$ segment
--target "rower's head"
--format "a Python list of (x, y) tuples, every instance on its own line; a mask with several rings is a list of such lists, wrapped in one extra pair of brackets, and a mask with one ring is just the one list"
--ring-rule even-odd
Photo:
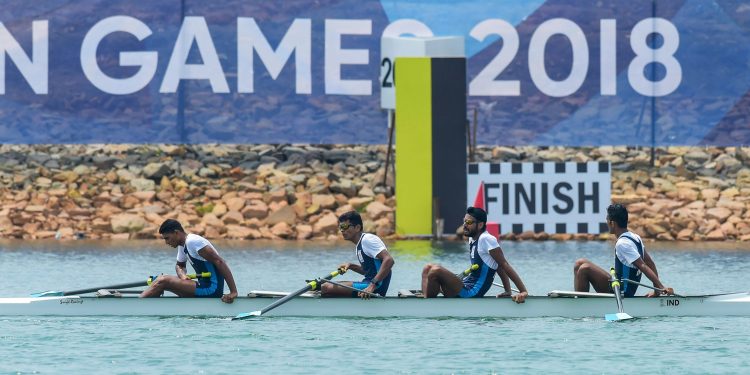
[(486, 230), (487, 213), (481, 208), (475, 207), (468, 207), (466, 211), (466, 215), (464, 216), (463, 229), (464, 236), (472, 237), (476, 237)]
[(606, 219), (609, 230), (611, 234), (615, 234), (618, 229), (623, 230), (627, 230), (628, 222), (628, 213), (626, 208), (621, 204), (613, 204), (608, 206), (607, 211), (607, 215)]
[(164, 240), (166, 244), (172, 247), (176, 247), (183, 244), (185, 239), (186, 234), (181, 224), (177, 220), (171, 219), (166, 219), (161, 225), (159, 229), (159, 233)]
[(355, 241), (359, 239), (359, 236), (363, 229), (363, 224), (362, 219), (359, 213), (355, 211), (348, 211), (339, 216), (338, 221), (339, 225), (339, 229), (344, 239), (352, 241)]

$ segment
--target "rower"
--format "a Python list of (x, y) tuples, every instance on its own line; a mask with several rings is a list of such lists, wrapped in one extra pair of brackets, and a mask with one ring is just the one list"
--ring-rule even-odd
[(360, 214), (355, 211), (349, 211), (339, 216), (338, 221), (342, 237), (356, 245), (355, 251), (359, 264), (346, 262), (340, 265), (339, 269), (343, 271), (351, 270), (365, 276), (361, 282), (344, 281), (336, 284), (325, 282), (321, 287), (321, 296), (326, 297), (360, 297), (367, 300), (374, 292), (384, 297), (388, 289), (391, 277), (391, 271), (394, 264), (394, 260), (383, 242), (377, 235), (363, 232), (363, 223)]
[[(644, 273), (652, 282), (654, 287), (658, 289), (648, 293), (646, 297), (654, 297), (662, 294), (673, 295), (674, 290), (663, 285), (659, 278), (655, 263), (645, 248), (641, 237), (637, 234), (628, 230), (628, 211), (622, 204), (612, 204), (607, 209), (606, 219), (610, 234), (614, 234), (617, 238), (614, 257), (616, 278), (620, 281), (621, 291), (624, 297), (631, 297), (635, 295), (641, 277)], [(610, 282), (610, 274), (602, 268), (596, 265), (587, 259), (581, 258), (576, 261), (574, 267), (574, 287), (577, 292), (588, 292), (591, 284), (598, 293), (612, 293)]]
[[(139, 297), (160, 297), (164, 291), (169, 291), (181, 297), (212, 297), (219, 298), (226, 303), (232, 303), (238, 294), (232, 273), (228, 265), (208, 240), (196, 234), (186, 233), (180, 223), (173, 219), (168, 219), (160, 226), (159, 231), (166, 244), (177, 249), (176, 276), (166, 275), (160, 275)], [(186, 271), (186, 263), (188, 259), (196, 273), (210, 272), (210, 278), (202, 278), (195, 281), (189, 278)], [(225, 279), (230, 289), (230, 293), (223, 295)]]
[(497, 297), (507, 297), (512, 295), (510, 279), (516, 286), (520, 293), (511, 296), (516, 303), (523, 303), (528, 294), (526, 288), (521, 279), (513, 268), (505, 258), (502, 250), (496, 238), (486, 231), (487, 214), (483, 209), (469, 206), (464, 217), (463, 231), (465, 236), (469, 237), (469, 256), (472, 265), (479, 265), (466, 275), (463, 279), (439, 265), (433, 264), (428, 264), (423, 268), (422, 277), (422, 293), (425, 298), (435, 297), (441, 292), (446, 297), (459, 297), (464, 298), (483, 297), (492, 285), (495, 273), (500, 275), (505, 291)]

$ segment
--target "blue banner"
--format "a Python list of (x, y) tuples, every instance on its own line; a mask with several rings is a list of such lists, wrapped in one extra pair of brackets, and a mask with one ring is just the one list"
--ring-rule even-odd
[(380, 39), (383, 34), (434, 36), (460, 35), (465, 37), (470, 122), (477, 118), (479, 143), (493, 145), (646, 145), (750, 145), (750, 73), (750, 21), (747, 4), (739, 1), (674, 0), (582, 1), (390, 0), (232, 1), (163, 0), (149, 3), (118, 0), (49, 0), (29, 2), (6, 0), (0, 10), (0, 143), (312, 143), (381, 144), (387, 142), (387, 116), (380, 106)]

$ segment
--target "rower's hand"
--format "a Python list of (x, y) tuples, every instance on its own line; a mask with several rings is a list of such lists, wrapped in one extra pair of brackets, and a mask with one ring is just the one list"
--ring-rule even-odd
[(665, 287), (664, 290), (660, 291), (652, 291), (646, 294), (646, 297), (649, 298), (657, 297), (661, 295), (674, 295), (674, 291), (673, 288), (667, 287)]
[(238, 293), (236, 292), (230, 292), (230, 293), (223, 295), (221, 299), (223, 301), (222, 302), (230, 304), (233, 303), (234, 299), (238, 296)]
[(496, 298), (502, 298), (511, 297), (512, 295), (512, 291), (504, 291), (496, 296)]
[(519, 304), (524, 303), (525, 300), (528, 295), (528, 293), (524, 291), (512, 296), (513, 301), (514, 301)]
[(339, 265), (338, 269), (341, 274), (343, 274), (347, 272), (350, 266), (350, 263), (344, 263), (340, 265)]
[(365, 299), (365, 300), (370, 299), (370, 294), (367, 293), (374, 293), (376, 286), (373, 284), (369, 284), (364, 290), (363, 288), (363, 292), (359, 292), (358, 295), (360, 298)]

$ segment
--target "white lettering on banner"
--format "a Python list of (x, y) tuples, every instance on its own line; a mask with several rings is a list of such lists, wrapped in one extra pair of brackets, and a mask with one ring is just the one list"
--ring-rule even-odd
[[(371, 73), (369, 49), (343, 48), (342, 39), (358, 36), (372, 47), (372, 19), (294, 19), (274, 51), (254, 18), (238, 17), (236, 41), (237, 55), (237, 93), (255, 93), (253, 60), (255, 52), (275, 81), (284, 68), (291, 68), (290, 57), (294, 52), (295, 92), (300, 95), (311, 95), (314, 85), (323, 85), (326, 95), (372, 96), (375, 77), (363, 79), (342, 79), (342, 65), (364, 77)], [(505, 20), (491, 18), (480, 21), (470, 29), (469, 36), (482, 44), (489, 36), (498, 35), (502, 40), (496, 54), (489, 59), (469, 59), (468, 64), (487, 64), (483, 66), (469, 66), (467, 70), (479, 72), (469, 81), (469, 96), (521, 96), (533, 86), (544, 94), (555, 97), (573, 95), (589, 80), (591, 58), (588, 42), (595, 39), (595, 29), (586, 34), (576, 22), (561, 18), (547, 20), (534, 29), (528, 44), (528, 68), (531, 84), (523, 86), (518, 78), (508, 79), (502, 75), (513, 64), (524, 41), (520, 39), (518, 30)], [(661, 18), (646, 18), (636, 23), (632, 30), (623, 30), (620, 34), (629, 34), (629, 44), (634, 56), (627, 64), (627, 81), (636, 92), (646, 97), (660, 97), (668, 95), (678, 89), (682, 81), (682, 68), (677, 56), (680, 40), (679, 30), (669, 20)], [(143, 41), (152, 35), (152, 29), (136, 17), (119, 15), (101, 19), (86, 33), (80, 47), (80, 61), (84, 75), (97, 88), (108, 94), (121, 95), (133, 94), (151, 84), (155, 77), (160, 56), (157, 51), (119, 51), (119, 66), (139, 68), (131, 77), (117, 78), (106, 75), (97, 63), (97, 50), (103, 39), (112, 33), (125, 32)], [(182, 79), (207, 80), (213, 93), (229, 93), (230, 89), (208, 26), (204, 17), (191, 16), (184, 18), (163, 77), (159, 77), (161, 93), (175, 93)], [(32, 21), (31, 59), (4, 24), (0, 23), (0, 96), (6, 92), (6, 54), (36, 94), (48, 94), (49, 56), (48, 20)], [(617, 95), (618, 84), (617, 47), (618, 32), (616, 19), (601, 19), (599, 23), (599, 78), (600, 95)], [(427, 24), (415, 19), (398, 19), (383, 28), (382, 37), (410, 34), (422, 37), (433, 36)], [(385, 92), (384, 108), (391, 108), (395, 76), (394, 57), (384, 53), (380, 60), (380, 76), (377, 82)], [(312, 35), (314, 22), (324, 22), (324, 73), (317, 83), (312, 75), (312, 43), (318, 39)], [(563, 35), (571, 45), (571, 61), (563, 61), (546, 53), (546, 45), (557, 34)], [(549, 77), (546, 67), (550, 65), (570, 64), (570, 74), (564, 79)], [(194, 43), (203, 63), (189, 65), (186, 60)], [(664, 76), (656, 82), (647, 68), (655, 64), (663, 66)], [(658, 46), (648, 43), (652, 34), (658, 34), (662, 42)], [(234, 51), (221, 51), (229, 56)]]
[[(569, 20), (558, 18), (546, 21), (539, 26), (531, 37), (529, 49), (529, 68), (531, 79), (542, 93), (554, 97), (563, 97), (575, 93), (583, 84), (588, 70), (589, 62), (588, 56), (589, 51), (585, 35), (578, 25)], [(566, 36), (572, 47), (572, 64), (571, 71), (568, 77), (559, 81), (552, 80), (547, 73), (544, 55), (547, 43), (552, 36), (558, 34)]]
[[(652, 18), (640, 21), (634, 26), (630, 39), (631, 48), (636, 55), (629, 65), (628, 72), (628, 79), (636, 92), (642, 95), (658, 97), (668, 95), (677, 89), (682, 79), (682, 67), (674, 56), (679, 46), (679, 34), (675, 26), (667, 20), (662, 18)], [(666, 75), (662, 80), (654, 82), (645, 77), (645, 67), (652, 63), (659, 63), (665, 67)], [(647, 44), (648, 36), (653, 33), (660, 34), (663, 38), (663, 44), (656, 48), (652, 48)]]
[(341, 75), (341, 66), (346, 64), (355, 65), (367, 65), (369, 61), (369, 50), (363, 49), (343, 49), (341, 45), (341, 35), (371, 35), (372, 20), (327, 20), (325, 22), (325, 93), (340, 95), (372, 95), (372, 80), (342, 80)]
[(268, 41), (253, 18), (245, 18), (241, 17), (237, 19), (238, 33), (237, 45), (238, 63), (237, 85), (239, 93), (254, 93), (254, 51), (256, 52), (273, 79), (277, 79), (293, 51), (295, 55), (296, 87), (294, 91), (298, 94), (312, 94), (311, 53), (311, 19), (295, 19), (274, 52)]
[(11, 59), (19, 71), (31, 88), (36, 94), (48, 94), (48, 67), (49, 51), (48, 20), (32, 21), (32, 58), (28, 57), (20, 45), (1, 21), (0, 24), (0, 56), (0, 90), (0, 95), (5, 94), (6, 70), (5, 65), (6, 55)]
[(611, 175), (609, 162), (567, 163), (544, 162), (540, 163), (487, 163), (469, 164), (467, 179), (467, 205), (472, 206), (478, 199), (483, 202), (488, 213), (488, 221), (499, 223), (501, 233), (520, 233), (526, 231), (553, 233), (600, 233), (606, 231), (606, 207), (610, 204), (611, 194)]
[(489, 35), (498, 35), (502, 38), (503, 46), (501, 50), (490, 62), (471, 82), (469, 86), (469, 92), (473, 95), (482, 95), (493, 96), (497, 95), (506, 96), (520, 96), (520, 80), (514, 80), (501, 81), (495, 79), (503, 70), (509, 66), (518, 51), (520, 43), (518, 34), (515, 28), (509, 22), (499, 19), (484, 20), (471, 30), (470, 35), (477, 40), (483, 42)]
[(146, 87), (152, 79), (157, 69), (158, 56), (157, 52), (120, 52), (119, 66), (136, 66), (140, 67), (133, 76), (126, 78), (114, 78), (107, 75), (102, 71), (97, 61), (97, 49), (102, 40), (107, 36), (115, 32), (125, 32), (135, 36), (140, 42), (153, 33), (145, 23), (136, 18), (127, 16), (112, 16), (104, 19), (96, 23), (88, 32), (84, 38), (80, 53), (80, 60), (83, 73), (94, 86), (106, 93), (116, 95), (132, 94)]
[[(176, 93), (180, 79), (209, 80), (211, 86), (214, 93), (230, 93), (229, 88), (207, 25), (204, 17), (185, 17), (181, 28), (160, 89), (160, 93)], [(191, 49), (194, 41), (203, 64), (187, 64), (187, 59)]]

